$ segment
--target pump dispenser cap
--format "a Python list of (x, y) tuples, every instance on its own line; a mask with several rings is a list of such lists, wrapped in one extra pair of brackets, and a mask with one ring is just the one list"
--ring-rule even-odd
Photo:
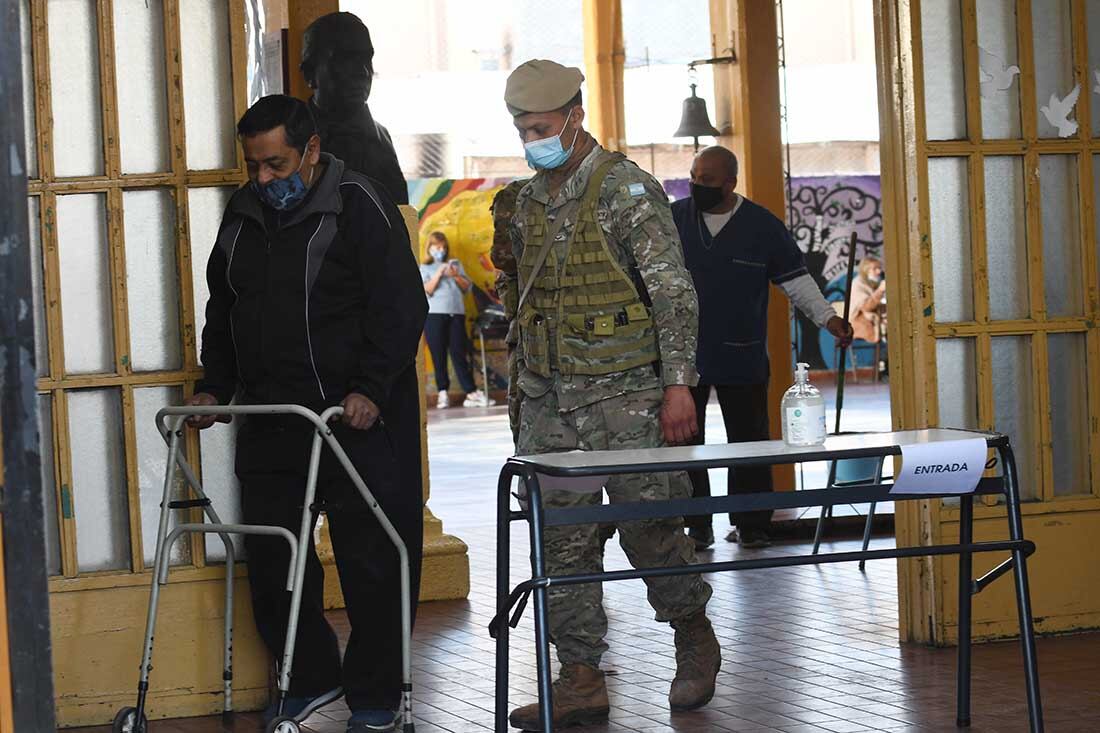
[(808, 375), (809, 363), (796, 363), (796, 382), (801, 383), (806, 383), (808, 380)]

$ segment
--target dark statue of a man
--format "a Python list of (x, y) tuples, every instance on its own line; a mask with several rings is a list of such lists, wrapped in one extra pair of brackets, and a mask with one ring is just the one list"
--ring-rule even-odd
[(305, 30), (300, 69), (313, 92), (309, 105), (318, 125), (323, 150), (344, 161), (348, 168), (366, 175), (381, 184), (397, 204), (408, 204), (407, 187), (388, 131), (374, 120), (367, 105), (374, 73), (373, 64), (374, 49), (368, 28), (355, 14), (338, 11), (318, 18)]

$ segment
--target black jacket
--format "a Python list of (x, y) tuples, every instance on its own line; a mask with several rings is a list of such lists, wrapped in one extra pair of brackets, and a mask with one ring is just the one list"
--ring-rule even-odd
[(403, 218), (387, 194), (328, 154), (321, 154), (327, 166), (303, 203), (289, 212), (276, 212), (263, 204), (249, 184), (237, 190), (229, 202), (206, 270), (210, 293), (200, 355), (206, 372), (195, 392), (210, 392), (224, 405), (236, 394), (241, 404), (293, 403), (317, 409), (337, 404), (350, 392), (361, 392), (385, 410), (394, 383), (415, 368), (415, 358), (427, 311), (427, 302)]
[(408, 204), (408, 189), (388, 130), (374, 120), (366, 104), (357, 114), (345, 120), (333, 120), (311, 100), (309, 105), (318, 127), (322, 148), (344, 162), (346, 169), (361, 173), (382, 186), (396, 204)]

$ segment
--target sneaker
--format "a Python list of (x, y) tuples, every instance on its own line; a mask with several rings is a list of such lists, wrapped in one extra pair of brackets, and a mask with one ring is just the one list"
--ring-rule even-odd
[(368, 709), (353, 712), (347, 724), (347, 733), (365, 733), (369, 731), (392, 731), (396, 729), (398, 715), (397, 711), (386, 709)]
[(714, 543), (715, 539), (713, 529), (709, 527), (702, 528), (696, 527), (688, 528), (687, 536), (693, 540), (696, 550), (699, 551), (710, 548)]
[(487, 407), (491, 404), (488, 398), (481, 390), (475, 390), (475, 391), (467, 394), (463, 406), (466, 407)]
[[(341, 686), (313, 697), (287, 697), (283, 709), (282, 716), (293, 718), (296, 722), (302, 722), (317, 710), (339, 699), (344, 694)], [(263, 715), (265, 724), (278, 717), (277, 712), (278, 702), (277, 698), (264, 712)]]
[(449, 400), (449, 396), (448, 392), (444, 391), (439, 391), (436, 405), (437, 409), (447, 409), (450, 405)]
[(739, 543), (741, 547), (748, 549), (753, 549), (769, 547), (772, 544), (770, 538), (764, 530), (756, 529), (742, 530), (732, 529), (726, 537), (726, 541)]

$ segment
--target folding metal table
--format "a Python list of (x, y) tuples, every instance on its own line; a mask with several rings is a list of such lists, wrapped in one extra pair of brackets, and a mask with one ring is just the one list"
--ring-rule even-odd
[[(497, 559), (497, 614), (489, 628), (496, 641), (496, 673), (495, 730), (500, 733), (508, 731), (509, 628), (516, 626), (530, 596), (534, 596), (534, 618), (541, 728), (545, 733), (552, 731), (552, 698), (547, 593), (553, 587), (651, 577), (786, 567), (869, 560), (958, 554), (959, 558), (957, 690), (957, 726), (970, 726), (971, 598), (1005, 573), (1013, 572), (1024, 660), (1030, 731), (1040, 733), (1043, 729), (1036, 651), (1025, 559), (1035, 551), (1034, 542), (1024, 539), (1017, 468), (1008, 438), (1000, 434), (952, 429), (924, 430), (830, 436), (823, 446), (796, 448), (774, 441), (636, 450), (576, 452), (513, 457), (505, 463), (498, 480)], [(650, 568), (556, 576), (546, 575), (543, 536), (546, 527), (725, 513), (888, 501), (910, 501), (958, 496), (960, 511), (959, 543), (833, 553), (767, 557), (664, 568)], [(973, 494), (890, 494), (893, 483), (866, 484), (795, 492), (760, 493), (554, 509), (543, 508), (538, 476), (575, 477), (797, 463), (900, 455), (902, 446), (982, 438), (993, 451), (999, 476), (982, 479)], [(1003, 495), (1006, 504), (1008, 541), (973, 542), (973, 495)], [(511, 522), (528, 522), (532, 576), (512, 589), (509, 575)], [(1009, 552), (1010, 557), (979, 578), (972, 579), (972, 555), (979, 552)], [(518, 477), (527, 494), (519, 509), (512, 509), (512, 478)]]

